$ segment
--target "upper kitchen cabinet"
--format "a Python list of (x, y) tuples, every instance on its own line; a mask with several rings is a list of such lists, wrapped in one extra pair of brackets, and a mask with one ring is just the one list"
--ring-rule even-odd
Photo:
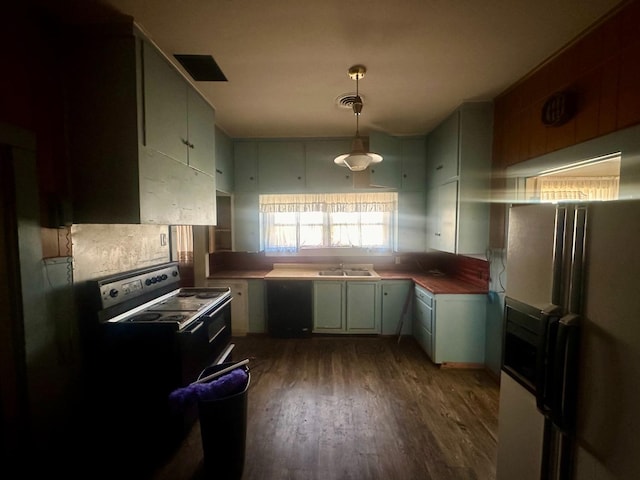
[(217, 191), (229, 194), (233, 192), (234, 186), (234, 174), (233, 143), (230, 137), (216, 126), (215, 139), (215, 159), (216, 181), (216, 187)]
[(308, 191), (321, 192), (340, 192), (351, 191), (353, 187), (353, 183), (352, 172), (347, 168), (336, 165), (333, 160), (338, 155), (351, 150), (351, 140), (319, 140), (317, 141), (309, 141), (305, 143), (306, 165), (306, 186)]
[[(132, 23), (121, 23), (110, 29), (80, 30), (69, 40), (65, 54), (68, 89), (69, 149), (73, 194), (73, 223), (134, 223), (212, 225), (216, 223), (213, 111), (209, 107), (193, 106), (198, 95), (176, 71), (161, 63), (162, 57)], [(157, 129), (165, 127), (169, 130), (177, 129), (194, 148), (183, 145), (187, 150), (187, 162), (177, 152), (161, 146)], [(196, 140), (206, 152), (199, 160), (195, 160)], [(209, 134), (206, 141), (197, 140), (200, 127)], [(172, 106), (158, 106), (165, 101)]]
[(402, 167), (401, 172), (401, 190), (406, 191), (424, 191), (426, 179), (426, 139), (424, 136), (414, 137), (402, 138), (401, 143)]
[(427, 248), (461, 254), (484, 254), (488, 245), (489, 225), (489, 194), (490, 190), (493, 105), (489, 102), (465, 103), (429, 134), (427, 144), (427, 170), (429, 189), (427, 197)]
[(425, 136), (411, 137), (396, 137), (380, 132), (372, 131), (369, 137), (370, 150), (383, 156), (383, 162), (369, 166), (371, 171), (370, 180), (371, 185), (382, 186), (403, 191), (424, 191), (425, 187), (426, 159), (426, 140)]
[(380, 163), (370, 165), (370, 182), (372, 186), (379, 186), (399, 190), (401, 183), (402, 143), (400, 138), (396, 137), (380, 132), (372, 131), (369, 136), (369, 150), (382, 155), (383, 159)]
[(293, 141), (264, 141), (258, 143), (258, 174), (260, 191), (266, 193), (282, 193), (299, 192), (305, 188), (306, 181), (305, 166), (305, 150), (303, 142)]
[(258, 192), (258, 146), (257, 142), (247, 141), (249, 142), (234, 142), (233, 147), (234, 169), (234, 192)]
[(182, 76), (163, 56), (158, 50), (149, 43), (143, 42), (143, 50), (145, 141), (146, 146), (209, 175), (215, 175), (215, 111), (186, 81)]

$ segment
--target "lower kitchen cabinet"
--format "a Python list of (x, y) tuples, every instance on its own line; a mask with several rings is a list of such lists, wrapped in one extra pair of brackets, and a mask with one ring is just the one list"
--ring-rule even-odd
[(484, 364), (485, 352), (486, 295), (480, 294), (441, 294), (435, 295), (421, 287), (415, 286), (413, 335), (434, 363), (441, 364), (480, 365)]
[(433, 352), (433, 302), (434, 296), (426, 290), (416, 286), (414, 298), (414, 318), (412, 331), (415, 339), (418, 343), (432, 360), (434, 359)]
[(403, 324), (401, 333), (406, 335), (412, 333), (411, 314), (411, 309), (412, 299), (409, 297), (410, 304), (406, 306), (407, 310), (403, 318), (403, 314), (408, 296), (413, 294), (413, 289), (414, 283), (410, 280), (384, 280), (380, 282), (382, 319), (381, 331), (383, 335), (396, 335), (401, 320)]
[(315, 281), (313, 289), (313, 333), (345, 333), (380, 334), (379, 310), (377, 304), (378, 287), (377, 282), (350, 281)]
[(232, 296), (231, 310), (232, 332), (232, 336), (242, 336), (246, 335), (249, 329), (249, 286), (247, 280), (229, 279), (231, 280), (219, 279), (214, 280), (207, 280), (206, 285), (209, 287), (230, 287)]
[(265, 281), (261, 279), (247, 279), (248, 289), (248, 333), (264, 333), (267, 331), (265, 310), (266, 304)]

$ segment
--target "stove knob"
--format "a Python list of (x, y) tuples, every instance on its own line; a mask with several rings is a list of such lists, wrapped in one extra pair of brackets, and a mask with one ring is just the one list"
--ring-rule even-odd
[(165, 274), (163, 274), (161, 278), (161, 280), (165, 280), (169, 277)]
[(161, 282), (162, 281), (162, 277), (161, 276), (157, 276), (156, 279), (157, 282)]
[(152, 277), (150, 280), (152, 284), (158, 283), (157, 282), (157, 277)]
[(150, 279), (146, 279), (145, 281), (145, 285), (150, 286), (152, 284), (152, 280)]
[(115, 289), (111, 289), (109, 293), (109, 295), (111, 298), (115, 298), (117, 297), (119, 292)]
[(178, 276), (178, 272), (174, 270), (173, 272), (172, 270), (172, 275), (173, 277), (177, 277)]

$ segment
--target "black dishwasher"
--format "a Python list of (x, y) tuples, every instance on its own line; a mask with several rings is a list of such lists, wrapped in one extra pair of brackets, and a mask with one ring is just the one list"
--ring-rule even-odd
[(269, 280), (266, 282), (267, 288), (267, 323), (270, 336), (284, 338), (311, 337), (313, 317), (312, 310), (312, 281), (282, 280)]

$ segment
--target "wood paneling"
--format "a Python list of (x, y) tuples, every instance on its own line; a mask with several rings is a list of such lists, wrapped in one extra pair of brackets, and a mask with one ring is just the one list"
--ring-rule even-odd
[[(495, 99), (494, 121), (493, 162), (494, 174), (504, 168), (588, 140), (640, 123), (640, 23), (640, 0), (625, 3), (620, 10), (605, 18), (572, 44)], [(547, 127), (542, 124), (541, 111), (544, 101), (554, 93), (566, 90), (575, 92), (577, 96), (577, 108), (575, 116), (562, 126)], [(491, 247), (499, 247), (505, 243), (500, 230), (502, 220), (493, 219), (494, 215), (502, 215), (502, 209), (493, 208), (491, 223)]]

